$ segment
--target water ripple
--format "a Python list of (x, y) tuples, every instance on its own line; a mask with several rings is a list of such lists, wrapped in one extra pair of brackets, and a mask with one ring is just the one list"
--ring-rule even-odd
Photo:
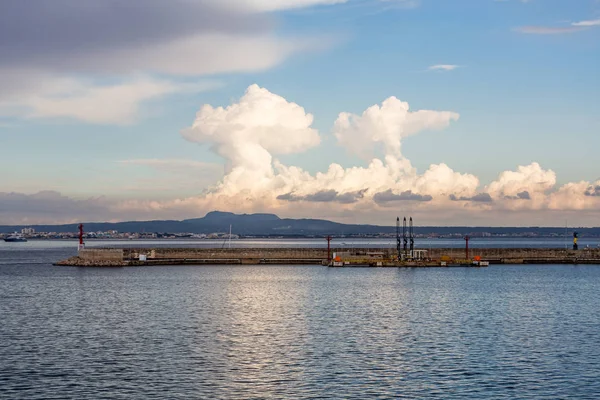
[(54, 268), (46, 260), (54, 255), (44, 252), (35, 261), (43, 264), (0, 263), (0, 397), (8, 399), (168, 399), (333, 398), (359, 399), (370, 398), (485, 399), (544, 398), (593, 399), (600, 393), (600, 268), (561, 266), (492, 267), (485, 269), (333, 269), (295, 266), (239, 267), (164, 267), (109, 269)]

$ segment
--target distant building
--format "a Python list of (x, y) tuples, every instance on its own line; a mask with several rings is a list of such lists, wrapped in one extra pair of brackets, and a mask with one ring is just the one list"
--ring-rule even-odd
[(24, 235), (31, 235), (35, 234), (35, 229), (33, 228), (25, 228), (21, 229), (21, 234)]

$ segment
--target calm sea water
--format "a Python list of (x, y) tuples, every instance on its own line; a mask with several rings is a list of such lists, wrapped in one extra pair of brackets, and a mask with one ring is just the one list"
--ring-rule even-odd
[(284, 266), (157, 267), (108, 269), (53, 267), (50, 263), (72, 254), (73, 248), (37, 245), (28, 247), (0, 246), (0, 399), (135, 399), (364, 398), (489, 399), (504, 398), (593, 399), (600, 393), (600, 266), (496, 266), (480, 269), (330, 269), (322, 267)]
[[(177, 239), (131, 240), (86, 240), (86, 247), (168, 247), (225, 248), (254, 248), (297, 247), (327, 248), (327, 242), (324, 238), (315, 239), (257, 239), (225, 240)], [(469, 243), (470, 248), (570, 248), (572, 244), (572, 238), (472, 238)], [(31, 240), (25, 243), (5, 243), (0, 241), (0, 250), (22, 250), (57, 249), (71, 250), (71, 256), (77, 247), (77, 240)], [(396, 239), (370, 239), (334, 238), (331, 243), (332, 247), (349, 249), (356, 248), (396, 248)], [(422, 249), (435, 248), (465, 248), (465, 241), (459, 237), (455, 239), (415, 239), (415, 246)], [(587, 247), (596, 248), (600, 247), (600, 238), (588, 238), (584, 237), (579, 239), (579, 244), (582, 249)]]

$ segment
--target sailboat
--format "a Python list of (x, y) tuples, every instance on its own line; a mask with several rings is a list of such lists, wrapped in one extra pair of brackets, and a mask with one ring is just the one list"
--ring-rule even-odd
[[(230, 224), (229, 234), (228, 239), (228, 245), (229, 249), (231, 248), (231, 244), (232, 230), (232, 225)], [(222, 247), (223, 248), (224, 248), (227, 241), (224, 241)]]

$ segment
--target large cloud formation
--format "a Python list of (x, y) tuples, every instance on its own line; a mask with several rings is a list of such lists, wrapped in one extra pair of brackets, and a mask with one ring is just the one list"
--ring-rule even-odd
[[(313, 119), (302, 107), (253, 84), (238, 102), (224, 108), (204, 105), (191, 127), (181, 133), (188, 140), (209, 145), (230, 166), (229, 173), (205, 197), (182, 200), (177, 204), (205, 210), (217, 208), (239, 211), (278, 211), (290, 216), (315, 215), (342, 219), (359, 212), (368, 215), (387, 215), (391, 208), (401, 207), (405, 211), (453, 223), (464, 214), (467, 220), (502, 218), (502, 214), (519, 215), (515, 222), (522, 223), (520, 212), (535, 211), (594, 209), (600, 204), (596, 189), (600, 182), (571, 184), (556, 188), (556, 174), (535, 163), (500, 173), (496, 180), (483, 187), (475, 175), (455, 171), (445, 164), (433, 164), (421, 175), (401, 153), (403, 138), (432, 129), (442, 129), (459, 119), (459, 114), (451, 111), (420, 110), (412, 111), (407, 103), (393, 97), (367, 108), (360, 116), (342, 111), (334, 124), (332, 132), (339, 144), (349, 151), (365, 156), (373, 152), (376, 146), (383, 145), (384, 158), (373, 158), (364, 166), (345, 167), (334, 163), (325, 171), (311, 174), (299, 167), (285, 165), (275, 158), (277, 154), (300, 152), (319, 144), (319, 134), (311, 127)], [(511, 218), (503, 218), (501, 222), (508, 222)]]
[[(414, 196), (457, 193), (469, 196), (476, 188), (479, 182), (474, 176), (456, 173), (445, 165), (434, 165), (422, 175), (418, 175), (408, 160), (401, 156), (400, 148), (402, 137), (424, 130), (446, 126), (452, 121), (458, 119), (458, 114), (444, 111), (423, 111), (409, 112), (408, 104), (391, 97), (378, 106), (370, 107), (361, 117), (345, 113), (340, 114), (334, 126), (334, 133), (341, 145), (353, 150), (355, 140), (347, 141), (348, 137), (362, 141), (362, 148), (368, 149), (379, 142), (384, 142), (386, 146), (386, 159), (372, 159), (367, 167), (344, 168), (337, 164), (332, 164), (326, 172), (312, 176), (300, 168), (287, 166), (272, 157), (278, 154), (298, 153), (319, 144), (319, 134), (312, 127), (313, 117), (298, 105), (253, 84), (239, 102), (226, 108), (206, 105), (201, 108), (191, 128), (184, 130), (181, 134), (188, 140), (200, 143), (209, 143), (214, 151), (225, 159), (230, 168), (229, 173), (211, 195), (234, 197), (241, 193), (248, 199), (291, 201), (316, 201), (331, 202), (336, 200), (344, 204), (353, 204), (361, 200), (372, 199), (374, 194), (392, 190), (401, 193), (410, 191)], [(345, 196), (349, 201), (339, 201), (338, 196)], [(362, 193), (354, 198), (351, 193)]]
[[(391, 97), (357, 115), (341, 112), (334, 124), (333, 134), (348, 151), (357, 151), (353, 139), (361, 141), (363, 150), (372, 150), (383, 143), (384, 157), (371, 159), (363, 166), (347, 167), (334, 163), (325, 171), (312, 174), (296, 166), (285, 165), (277, 159), (277, 155), (303, 152), (320, 144), (320, 134), (312, 127), (313, 117), (299, 105), (256, 85), (252, 85), (238, 101), (226, 107), (202, 106), (192, 125), (181, 133), (184, 138), (201, 146), (206, 146), (223, 158), (227, 167), (225, 176), (201, 196), (165, 201), (113, 201), (92, 199), (77, 203), (54, 194), (52, 205), (61, 200), (82, 210), (88, 205), (93, 212), (88, 215), (107, 215), (107, 219), (191, 218), (215, 209), (239, 212), (272, 212), (291, 217), (320, 217), (352, 222), (392, 223), (391, 214), (410, 213), (423, 224), (472, 224), (521, 225), (526, 222), (542, 225), (555, 225), (566, 218), (581, 225), (598, 225), (591, 217), (600, 217), (600, 181), (570, 183), (557, 187), (555, 173), (534, 162), (511, 171), (501, 172), (496, 180), (483, 187), (475, 175), (455, 171), (445, 164), (434, 164), (420, 174), (400, 152), (404, 137), (432, 129), (441, 129), (460, 118), (457, 113), (446, 111), (410, 111), (408, 104)], [(25, 214), (23, 207), (33, 201), (14, 202), (15, 194), (0, 196), (0, 209), (5, 209), (8, 202)], [(19, 213), (12, 213), (12, 222), (19, 222)]]

